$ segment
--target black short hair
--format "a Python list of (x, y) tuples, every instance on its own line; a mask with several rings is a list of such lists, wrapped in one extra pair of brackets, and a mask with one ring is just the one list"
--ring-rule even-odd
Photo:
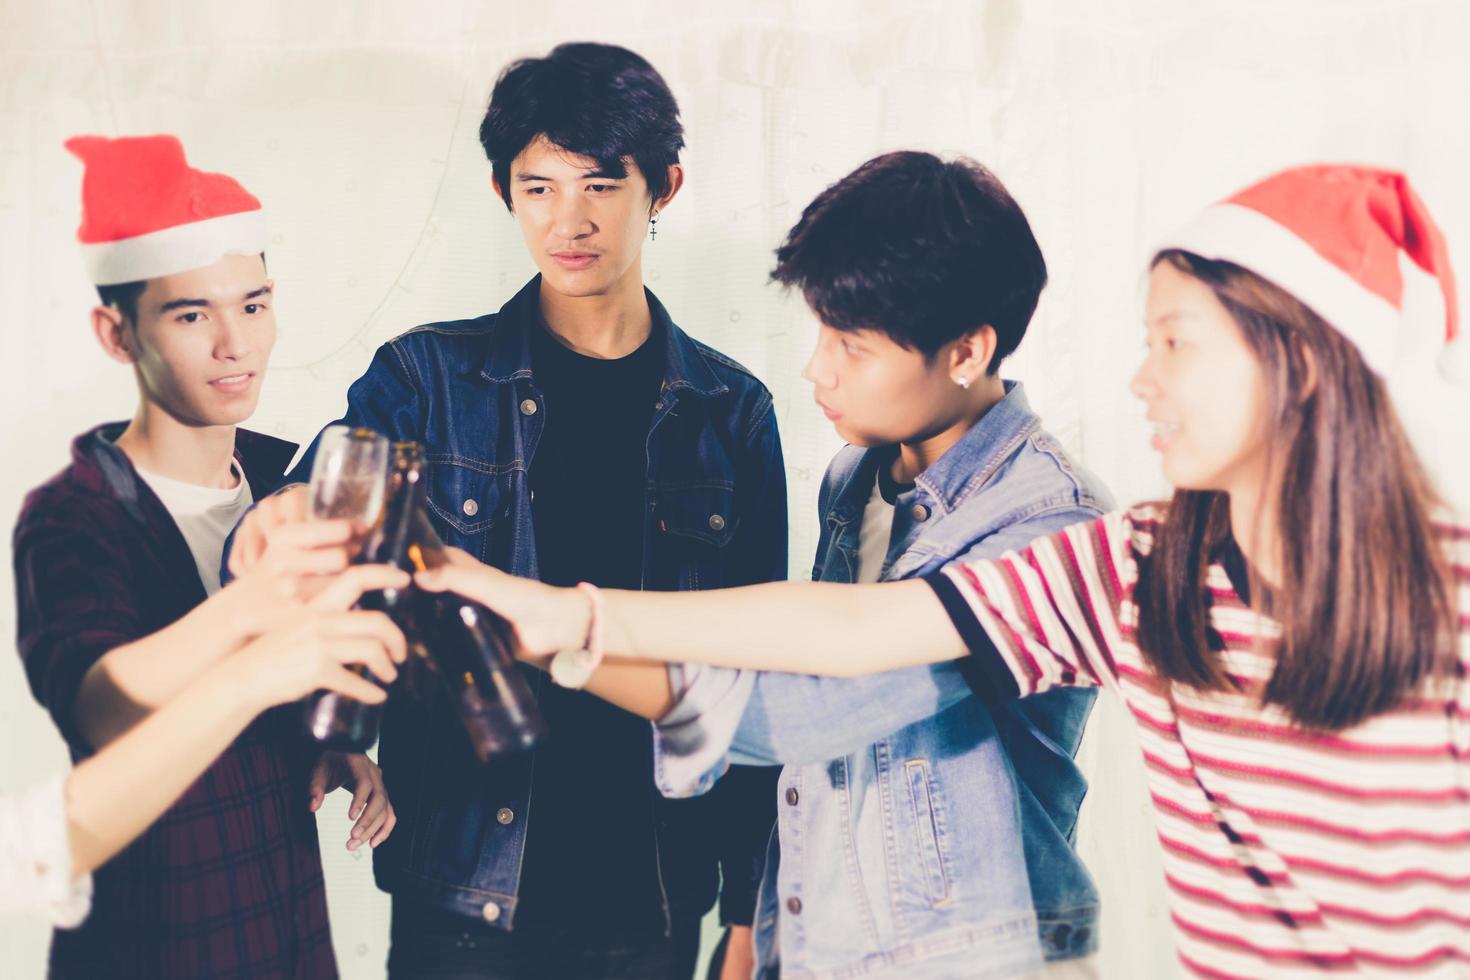
[(1001, 361), (1019, 346), (1048, 278), (1044, 258), (1023, 212), (1000, 181), (981, 164), (963, 157), (947, 161), (926, 152), (902, 151), (875, 157), (820, 193), (806, 208), (777, 251), (772, 280), (801, 290), (808, 304), (827, 326), (840, 330), (879, 330), (904, 347), (931, 357), (944, 345), (987, 324), (995, 330), (998, 345), (987, 371), (995, 375)]
[(125, 322), (137, 326), (137, 317), (138, 301), (147, 286), (147, 280), (136, 281), (109, 285), (100, 285), (96, 287), (101, 305), (111, 307), (118, 311)]
[(626, 177), (625, 158), (631, 158), (646, 179), (653, 200), (659, 200), (669, 189), (668, 168), (677, 162), (685, 140), (677, 102), (663, 78), (644, 58), (622, 47), (595, 43), (568, 43), (557, 46), (545, 57), (518, 60), (505, 68), (496, 83), (478, 134), (507, 208), (511, 208), (509, 169), (515, 158), (539, 136), (570, 153), (595, 159), (609, 177)]

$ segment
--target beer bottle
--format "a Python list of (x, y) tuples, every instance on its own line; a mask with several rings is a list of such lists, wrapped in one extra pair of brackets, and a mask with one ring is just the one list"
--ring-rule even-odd
[[(546, 735), (547, 727), (516, 658), (519, 645), (511, 624), (487, 607), (452, 593), (431, 593), (420, 590), (414, 617), (415, 640), (427, 651), (428, 662), (442, 682), (449, 698), (456, 707), (472, 747), (482, 763), (496, 755), (530, 749)], [(438, 567), (446, 562), (445, 548), (424, 511), (415, 519), (410, 558), (420, 568)]]
[[(410, 556), (416, 517), (423, 512), (425, 492), (423, 456), (417, 442), (395, 443), (387, 480), (386, 497), (380, 518), (373, 526), (355, 563), (391, 564), (411, 574), (417, 569)], [(376, 741), (383, 706), (367, 704), (336, 692), (323, 690), (307, 698), (306, 721), (310, 736), (327, 749), (348, 752), (364, 752)], [(416, 590), (410, 585), (402, 589), (388, 589), (363, 594), (355, 608), (384, 611), (411, 641), (414, 634), (413, 610)], [(352, 668), (376, 684), (378, 680), (365, 668)]]

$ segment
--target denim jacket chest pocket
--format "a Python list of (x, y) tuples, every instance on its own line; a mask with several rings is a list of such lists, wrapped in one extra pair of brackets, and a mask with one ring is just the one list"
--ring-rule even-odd
[(837, 511), (829, 511), (824, 516), (823, 530), (819, 539), (812, 576), (814, 581), (849, 583), (856, 582), (858, 572), (860, 519), (856, 521), (848, 514)]
[(510, 499), (503, 486), (509, 477), (489, 464), (457, 454), (428, 454), (428, 508), (446, 534), (446, 543), (461, 548), (484, 561), (492, 561), (494, 529), (507, 523)]
[(685, 590), (720, 588), (727, 583), (727, 567), (739, 522), (735, 513), (733, 485), (719, 481), (702, 481), (694, 483), (661, 485), (652, 496), (651, 505), (654, 522), (656, 549), (655, 572), (662, 581), (652, 586)]

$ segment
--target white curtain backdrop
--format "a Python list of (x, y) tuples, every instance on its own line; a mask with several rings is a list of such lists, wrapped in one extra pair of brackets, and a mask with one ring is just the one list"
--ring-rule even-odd
[[(1195, 0), (1056, 0), (877, 3), (812, 0), (432, 3), (0, 1), (0, 413), (0, 514), (10, 521), (27, 491), (66, 463), (70, 438), (100, 421), (129, 416), (136, 398), (129, 373), (101, 356), (87, 328), (91, 293), (75, 246), (81, 168), (60, 146), (72, 134), (178, 133), (195, 165), (236, 175), (270, 210), (280, 338), (254, 428), (301, 442), (334, 416), (377, 345), (418, 322), (493, 311), (534, 271), (514, 225), (493, 193), (476, 131), (493, 80), (505, 62), (574, 39), (628, 44), (660, 68), (681, 102), (688, 131), (687, 182), (644, 254), (649, 283), (685, 329), (750, 366), (775, 392), (785, 444), (792, 520), (792, 576), (807, 574), (815, 543), (817, 482), (838, 442), (798, 376), (815, 331), (804, 305), (766, 285), (772, 250), (813, 194), (876, 152), (909, 147), (974, 156), (999, 173), (1029, 214), (1053, 276), (1028, 337), (1006, 373), (1023, 380), (1048, 426), (1126, 502), (1165, 491), (1138, 407), (1126, 389), (1141, 348), (1140, 293), (1148, 244), (1198, 207), (1282, 165), (1320, 159), (1367, 161), (1407, 168), (1463, 259), (1470, 244), (1470, 127), (1464, 123), (1470, 7), (1455, 0)], [(1122, 711), (1104, 698), (1082, 751), (1092, 782), (1079, 843), (1102, 888), (1105, 977), (1173, 977), (1176, 972), (1137, 746)], [(1448, 499), (1468, 507), (1470, 393), (1431, 378), (1440, 305), (1432, 287), (1412, 275), (1408, 305), (1419, 321), (1394, 382), (1401, 410)], [(320, 815), (338, 959), (346, 978), (383, 977), (388, 901), (372, 887), (368, 860), (345, 852), (345, 800), (339, 793)], [(60, 740), (29, 695), (16, 657), (0, 655), (0, 791), (28, 785), (66, 764)], [(0, 975), (42, 977), (48, 930), (32, 919), (0, 922)], [(0, 600), (0, 635), (13, 636), (13, 603)], [(0, 591), (11, 587), (8, 540), (0, 549)]]

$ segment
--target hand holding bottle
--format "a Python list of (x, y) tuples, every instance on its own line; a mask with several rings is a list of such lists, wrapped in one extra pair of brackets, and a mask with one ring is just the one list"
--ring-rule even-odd
[(305, 521), (292, 522), (282, 520), (261, 533), (264, 549), (258, 558), (204, 605), (212, 608), (229, 634), (245, 640), (260, 636), (285, 621), (330, 583), (333, 577), (347, 569), (358, 546), (356, 528), (351, 520)]
[(309, 603), (284, 617), (282, 622), (229, 656), (222, 666), (233, 673), (243, 697), (259, 709), (297, 700), (323, 688), (369, 703), (382, 703), (387, 694), (352, 668), (366, 668), (387, 684), (397, 676), (396, 664), (404, 661), (407, 647), (402, 633), (386, 614), (351, 609), (364, 592), (409, 585), (409, 576), (398, 569), (377, 565), (351, 567)]
[[(378, 610), (390, 617), (408, 636), (459, 715), (476, 755), (484, 762), (499, 753), (531, 749), (547, 732), (529, 685), (515, 663), (520, 646), (506, 621), (483, 606), (449, 595), (418, 591), (407, 578), (403, 587), (387, 587), (362, 594), (358, 608)], [(360, 558), (414, 573), (464, 559), (451, 556), (429, 520), (426, 499), (426, 471), (422, 447), (409, 441), (393, 444), (389, 463), (385, 438), (368, 430), (327, 429), (320, 440), (309, 496), (311, 512), (319, 518), (375, 515)], [(325, 688), (307, 699), (306, 724), (310, 736), (323, 746), (346, 751), (364, 751), (375, 740), (381, 716), (380, 699), (355, 698)], [(379, 466), (388, 463), (386, 482)]]
[(562, 649), (581, 647), (587, 637), (591, 610), (587, 599), (575, 589), (554, 587), (531, 579), (511, 575), (477, 561), (459, 549), (446, 549), (447, 561), (441, 566), (416, 574), (415, 583), (428, 592), (452, 592), (485, 606), (498, 614), (511, 624), (519, 640), (523, 659), (534, 660), (549, 656)]

